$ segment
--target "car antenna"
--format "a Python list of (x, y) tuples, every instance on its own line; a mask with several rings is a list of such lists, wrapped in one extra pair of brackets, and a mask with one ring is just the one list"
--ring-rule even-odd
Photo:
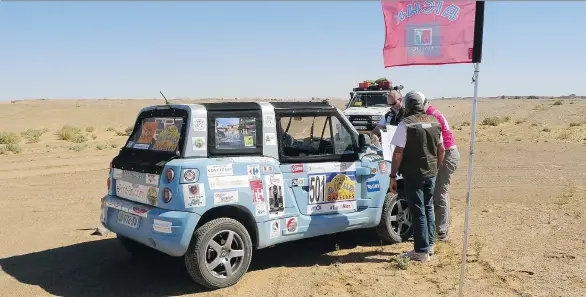
[(168, 106), (169, 103), (167, 99), (163, 93), (162, 92), (161, 90), (160, 93), (165, 100), (165, 101)]

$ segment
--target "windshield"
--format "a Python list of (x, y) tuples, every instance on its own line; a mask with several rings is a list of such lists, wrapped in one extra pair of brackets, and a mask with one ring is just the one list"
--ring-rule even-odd
[(183, 124), (183, 119), (180, 117), (147, 117), (142, 120), (128, 143), (127, 147), (137, 149), (157, 151), (168, 152), (174, 152), (177, 150)]
[(357, 93), (355, 96), (355, 100), (351, 106), (352, 107), (370, 107), (379, 106), (384, 107), (388, 106), (387, 99), (388, 92), (377, 92), (373, 93)]

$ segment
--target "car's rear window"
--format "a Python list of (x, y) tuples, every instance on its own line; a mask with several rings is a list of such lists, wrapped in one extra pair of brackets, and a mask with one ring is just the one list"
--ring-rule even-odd
[(252, 149), (257, 148), (256, 123), (256, 117), (217, 117), (215, 120), (215, 149)]
[(136, 127), (135, 131), (128, 143), (127, 147), (137, 149), (157, 151), (168, 152), (174, 152), (177, 150), (181, 135), (182, 128), (184, 124), (183, 118), (179, 117), (148, 117), (143, 119), (138, 127)]

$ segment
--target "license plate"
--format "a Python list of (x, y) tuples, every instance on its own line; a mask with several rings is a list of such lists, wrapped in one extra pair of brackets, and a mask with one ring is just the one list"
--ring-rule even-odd
[(141, 218), (137, 216), (132, 214), (120, 211), (117, 218), (117, 222), (123, 225), (133, 228), (138, 228), (139, 223)]
[(361, 129), (366, 129), (366, 126), (355, 126), (355, 129), (358, 129), (356, 130)]

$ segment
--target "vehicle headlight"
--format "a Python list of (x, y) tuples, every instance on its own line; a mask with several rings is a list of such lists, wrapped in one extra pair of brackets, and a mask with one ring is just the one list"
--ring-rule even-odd
[(371, 117), (373, 121), (380, 121), (380, 120), (382, 116), (373, 116)]

